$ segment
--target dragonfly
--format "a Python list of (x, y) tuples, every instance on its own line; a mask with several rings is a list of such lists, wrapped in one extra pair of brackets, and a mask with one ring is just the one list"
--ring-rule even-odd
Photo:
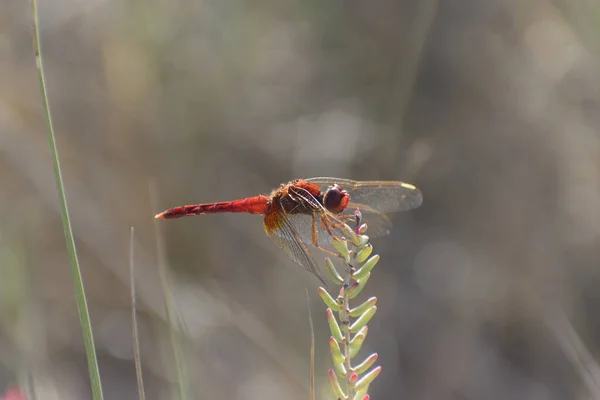
[(359, 181), (328, 177), (316, 177), (305, 179), (296, 179), (281, 185), (268, 195), (259, 195), (231, 201), (207, 203), (181, 206), (168, 209), (156, 215), (155, 219), (172, 219), (187, 216), (222, 213), (245, 213), (263, 215), (263, 225), (265, 233), (289, 258), (313, 274), (326, 284), (318, 271), (317, 265), (307, 246), (309, 244), (325, 252), (332, 253), (328, 248), (332, 240), (342, 238), (343, 234), (342, 226), (356, 221), (356, 209), (360, 212), (368, 227), (369, 236), (374, 237), (389, 234), (392, 226), (389, 213), (411, 210), (420, 206), (423, 199), (421, 191), (413, 185), (398, 181)]

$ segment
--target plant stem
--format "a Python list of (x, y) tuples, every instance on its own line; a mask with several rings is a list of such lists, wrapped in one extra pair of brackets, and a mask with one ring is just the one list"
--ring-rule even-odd
[(97, 359), (94, 343), (89, 312), (78, 259), (69, 215), (54, 133), (49, 105), (40, 46), (40, 40), (39, 19), (36, 0), (31, 0), (34, 33), (33, 44), (37, 68), (43, 108), (49, 141), (61, 212), (62, 221), (71, 268), (71, 272), (74, 280), (75, 294), (80, 323), (82, 329), (84, 345), (87, 359), (91, 386), (94, 400), (102, 400), (103, 396)]
[(132, 318), (132, 335), (134, 359), (135, 366), (139, 400), (145, 400), (145, 393), (142, 368), (140, 355), (139, 338), (137, 320), (135, 284), (135, 274), (134, 269), (135, 265), (134, 252), (134, 227), (132, 226), (130, 230), (130, 287)]
[(348, 399), (353, 400), (355, 394), (354, 391), (354, 385), (350, 380), (352, 375), (351, 370), (350, 344), (351, 338), (350, 328), (349, 301), (349, 297), (346, 289), (350, 287), (351, 281), (351, 270), (352, 266), (349, 262), (346, 266), (344, 281), (343, 301), (342, 320), (342, 325), (344, 332), (344, 366), (346, 370), (346, 387)]

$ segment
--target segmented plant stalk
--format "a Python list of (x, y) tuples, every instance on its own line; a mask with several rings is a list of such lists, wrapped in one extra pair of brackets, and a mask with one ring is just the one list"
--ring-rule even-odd
[(338, 399), (347, 400), (369, 400), (368, 392), (370, 384), (379, 374), (382, 370), (382, 366), (372, 367), (379, 356), (375, 352), (357, 364), (352, 362), (359, 352), (368, 332), (367, 324), (376, 312), (376, 297), (372, 297), (356, 307), (351, 308), (350, 303), (363, 289), (370, 276), (372, 270), (379, 260), (379, 255), (371, 255), (373, 248), (369, 242), (369, 238), (365, 234), (367, 228), (366, 224), (360, 224), (361, 214), (357, 210), (356, 215), (356, 228), (353, 229), (346, 225), (342, 229), (346, 237), (341, 240), (335, 240), (333, 244), (340, 256), (344, 260), (345, 270), (343, 278), (337, 271), (330, 259), (326, 259), (326, 267), (330, 277), (340, 288), (336, 299), (325, 289), (321, 287), (318, 290), (320, 296), (328, 307), (326, 313), (331, 332), (330, 347), (334, 367), (329, 370), (329, 378), (333, 391)]

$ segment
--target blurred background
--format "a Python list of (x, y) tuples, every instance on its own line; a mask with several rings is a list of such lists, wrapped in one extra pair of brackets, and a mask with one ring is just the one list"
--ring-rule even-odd
[[(318, 280), (293, 264), (264, 234), (260, 216), (225, 214), (154, 223), (153, 214), (181, 204), (227, 200), (263, 193), (297, 177), (328, 176), (365, 180), (406, 180), (422, 189), (425, 203), (415, 211), (394, 215), (394, 233), (371, 241), (382, 258), (361, 297), (378, 296), (378, 309), (362, 354), (378, 351), (383, 371), (370, 390), (373, 399), (600, 399), (600, 205), (600, 144), (599, 39), (600, 3), (589, 0), (320, 1), (312, 0), (221, 1), (217, 0), (40, 0), (42, 47), (49, 93), (71, 216), (88, 297), (106, 399), (128, 399), (136, 397), (129, 291), (129, 228), (134, 225), (140, 341), (147, 399), (177, 399), (177, 380), (159, 273), (161, 265), (168, 267), (175, 306), (184, 326), (179, 343), (194, 399), (308, 399), (309, 329), (306, 288), (309, 292), (316, 339), (317, 399), (333, 398), (326, 378), (330, 361), (324, 306), (316, 294)], [(38, 399), (89, 399), (88, 377), (32, 52), (29, 3), (3, 0), (0, 17), (0, 390), (29, 373)]]

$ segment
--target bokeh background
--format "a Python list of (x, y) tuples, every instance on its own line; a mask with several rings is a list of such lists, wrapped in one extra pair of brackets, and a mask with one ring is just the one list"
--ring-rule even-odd
[[(600, 399), (600, 215), (600, 112), (599, 71), (600, 3), (592, 0), (423, 0), (419, 1), (213, 0), (40, 0), (43, 56), (68, 200), (88, 297), (106, 399), (128, 399), (136, 397), (129, 302), (129, 228), (134, 225), (140, 339), (147, 399), (176, 399), (176, 376), (159, 273), (160, 265), (168, 266), (172, 294), (183, 326), (181, 345), (193, 399), (308, 399), (309, 330), (306, 288), (315, 325), (317, 398), (332, 398), (325, 373), (330, 366), (324, 308), (316, 294), (319, 281), (289, 261), (263, 234), (260, 216), (218, 215), (154, 223), (153, 213), (174, 205), (232, 199), (262, 193), (296, 177), (331, 176), (365, 180), (403, 180), (421, 187), (425, 201), (419, 210), (394, 216), (394, 234), (372, 241), (382, 258), (363, 295), (379, 297), (379, 310), (372, 322), (363, 353), (378, 351), (384, 370), (370, 390), (373, 399)], [(0, 388), (28, 374), (39, 399), (90, 399), (86, 366), (32, 52), (29, 4), (18, 0), (2, 0), (0, 14)]]

